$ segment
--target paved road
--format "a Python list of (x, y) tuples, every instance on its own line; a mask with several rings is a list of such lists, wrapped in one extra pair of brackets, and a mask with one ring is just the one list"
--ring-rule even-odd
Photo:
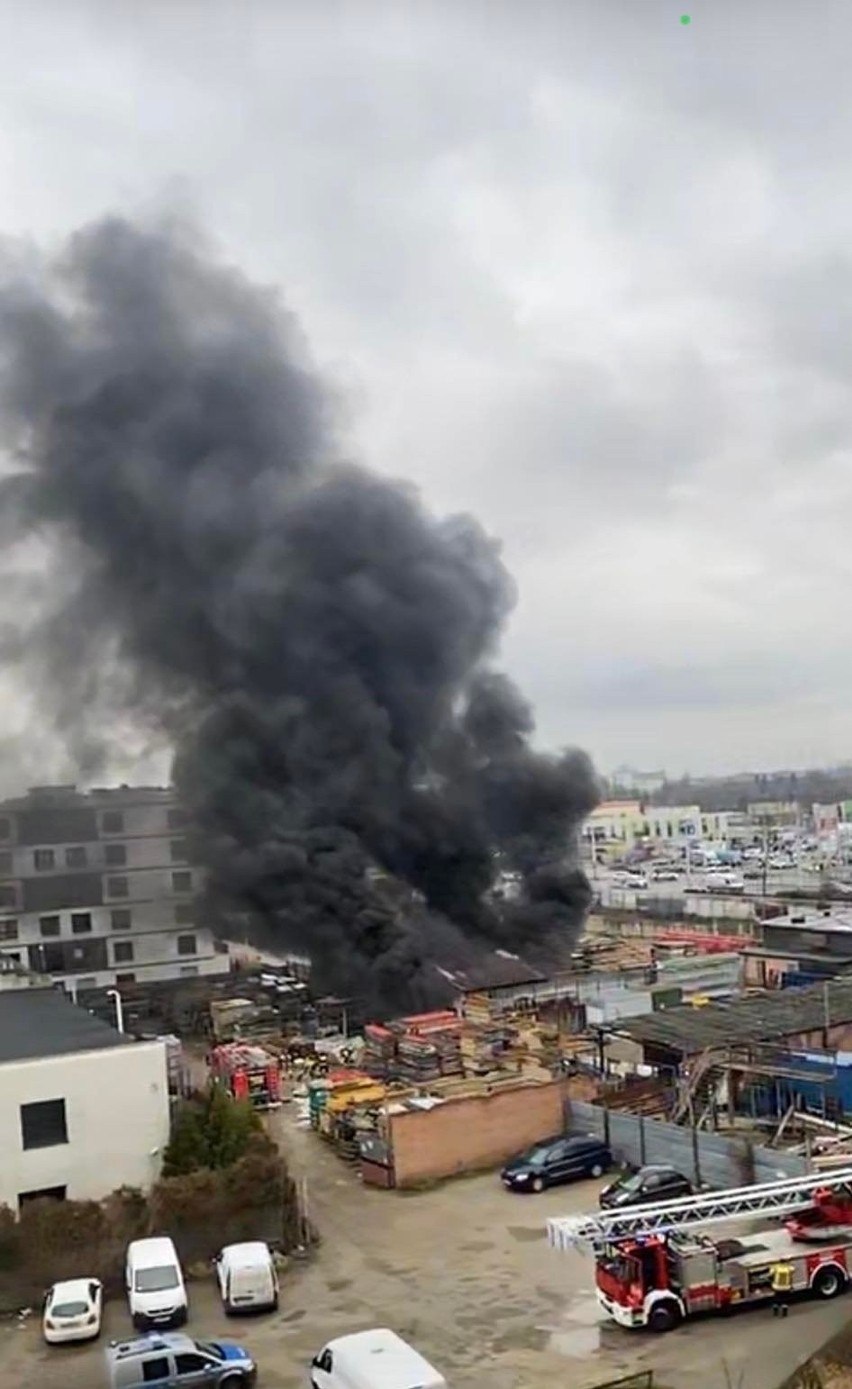
[[(317, 1257), (284, 1275), (280, 1313), (247, 1322), (226, 1322), (209, 1284), (194, 1284), (191, 1291), (193, 1334), (241, 1339), (254, 1350), (260, 1365), (259, 1389), (306, 1389), (309, 1358), (330, 1336), (382, 1323), (395, 1327), (444, 1370), (453, 1389), (538, 1389), (549, 1383), (581, 1389), (642, 1368), (654, 1368), (658, 1382), (670, 1389), (771, 1389), (849, 1319), (852, 1297), (826, 1305), (804, 1304), (793, 1309), (788, 1322), (774, 1323), (766, 1310), (698, 1323), (661, 1338), (627, 1332), (601, 1322), (592, 1291), (590, 1262), (581, 1255), (551, 1252), (543, 1235), (547, 1215), (581, 1211), (594, 1203), (594, 1183), (528, 1197), (507, 1195), (493, 1174), (460, 1180), (422, 1194), (401, 1195), (363, 1189), (349, 1170), (312, 1134), (295, 1130), (284, 1116), (279, 1123), (296, 1172), (309, 1176), (311, 1212), (324, 1234)], [(103, 1389), (101, 1350), (46, 1350), (33, 1322), (0, 1330), (0, 1389)], [(124, 1336), (128, 1329), (123, 1305), (108, 1308), (108, 1335)]]

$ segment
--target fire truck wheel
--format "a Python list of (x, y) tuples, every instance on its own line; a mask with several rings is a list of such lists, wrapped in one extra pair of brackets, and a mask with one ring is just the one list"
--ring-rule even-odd
[(680, 1313), (676, 1303), (672, 1302), (661, 1302), (653, 1306), (648, 1315), (648, 1327), (652, 1332), (659, 1333), (667, 1332), (675, 1328), (680, 1320)]
[(812, 1289), (815, 1295), (825, 1299), (833, 1298), (843, 1292), (845, 1285), (845, 1280), (839, 1269), (831, 1267), (827, 1267), (817, 1271), (812, 1284)]
[(545, 1189), (545, 1180), (541, 1177), (536, 1177), (531, 1184), (532, 1189), (536, 1194), (540, 1194)]

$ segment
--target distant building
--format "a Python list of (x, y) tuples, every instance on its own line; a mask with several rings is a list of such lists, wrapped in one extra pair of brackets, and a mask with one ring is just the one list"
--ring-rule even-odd
[(653, 794), (664, 786), (666, 781), (666, 775), (664, 771), (657, 771), (643, 772), (628, 766), (621, 766), (614, 771), (610, 779), (614, 786), (646, 796)]
[(3, 1161), (0, 1167), (0, 1201), (16, 1211), (27, 1200), (42, 1196), (75, 1199), (99, 1199), (120, 1186), (147, 1188), (159, 1175), (163, 1151), (169, 1136), (169, 1100), (165, 1041), (135, 1042), (71, 1002), (59, 989), (4, 990), (0, 1003), (0, 1124), (4, 1137)]
[(699, 841), (702, 836), (702, 816), (699, 806), (653, 806), (638, 800), (604, 801), (588, 816), (583, 829), (583, 840), (589, 850), (593, 845), (597, 856), (602, 849), (608, 857), (615, 857), (636, 847), (637, 843), (659, 844), (663, 849)]
[(70, 990), (228, 971), (228, 958), (216, 950), (212, 934), (198, 919), (198, 895), (202, 882), (201, 870), (191, 863), (186, 836), (186, 817), (170, 789), (121, 787), (82, 793), (72, 786), (36, 788), (21, 798), (0, 803), (0, 958), (62, 983)]
[(780, 988), (826, 980), (852, 971), (852, 910), (845, 908), (818, 909), (798, 907), (783, 915), (764, 919), (760, 944), (749, 945), (742, 950), (743, 970), (743, 984), (747, 987)]

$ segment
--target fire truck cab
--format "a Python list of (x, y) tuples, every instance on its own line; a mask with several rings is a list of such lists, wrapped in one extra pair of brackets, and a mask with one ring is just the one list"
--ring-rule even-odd
[(832, 1245), (806, 1250), (785, 1231), (768, 1230), (744, 1239), (716, 1239), (690, 1232), (638, 1235), (608, 1243), (596, 1257), (596, 1284), (598, 1301), (605, 1312), (620, 1325), (631, 1328), (644, 1327), (657, 1332), (670, 1331), (686, 1318), (699, 1313), (718, 1312), (771, 1299), (772, 1266), (782, 1260), (793, 1266), (793, 1293), (809, 1293), (831, 1299), (846, 1289), (852, 1264), (852, 1231)]

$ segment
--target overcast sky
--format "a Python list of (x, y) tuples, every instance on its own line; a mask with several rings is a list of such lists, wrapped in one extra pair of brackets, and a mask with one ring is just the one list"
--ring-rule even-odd
[[(6, 231), (48, 243), (96, 216), (177, 200), (195, 209), (228, 258), (280, 288), (303, 323), (317, 361), (346, 396), (350, 448), (378, 468), (417, 482), (436, 511), (471, 509), (499, 537), (520, 592), (503, 659), (534, 701), (543, 743), (585, 745), (604, 771), (624, 762), (676, 772), (827, 763), (852, 754), (850, 367), (852, 323), (852, 92), (848, 79), (852, 8), (847, 0), (516, 0), (268, 0), (37, 0), (0, 0), (0, 206)], [(7, 736), (17, 728), (25, 702), (10, 695)]]

